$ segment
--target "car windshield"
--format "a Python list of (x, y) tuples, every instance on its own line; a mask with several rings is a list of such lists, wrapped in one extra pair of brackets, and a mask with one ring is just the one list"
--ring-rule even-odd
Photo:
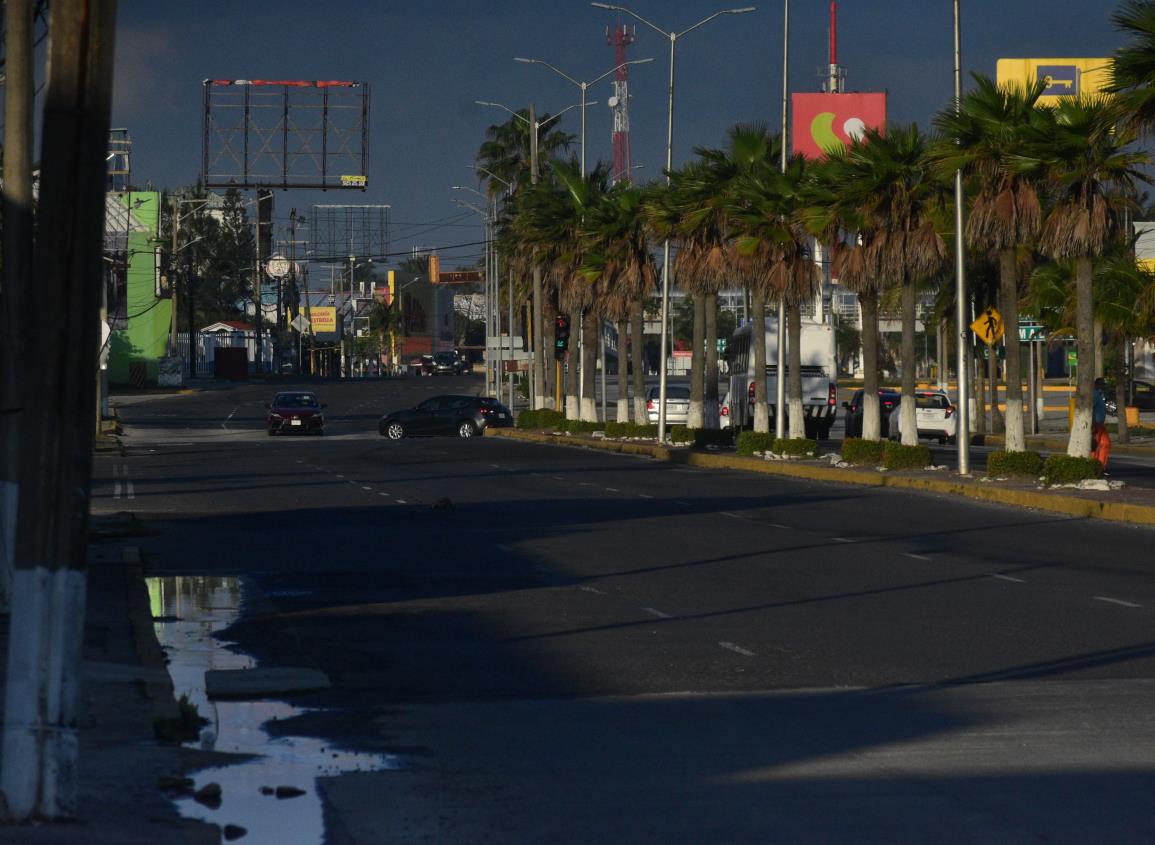
[(440, 363), (453, 363), (454, 357), (452, 353), (445, 352), (441, 352), (436, 354), (435, 359)]
[(318, 403), (317, 398), (312, 394), (300, 393), (277, 394), (274, 404), (281, 407), (290, 407), (313, 408), (317, 407)]
[[(667, 386), (666, 394), (668, 402), (672, 400), (677, 401), (690, 399), (690, 392), (688, 388), (677, 386)], [(656, 387), (650, 389), (649, 398), (654, 399), (658, 399), (660, 395), (660, 388)]]
[(940, 394), (920, 394), (916, 396), (916, 408), (944, 410), (949, 406), (949, 402), (946, 397)]

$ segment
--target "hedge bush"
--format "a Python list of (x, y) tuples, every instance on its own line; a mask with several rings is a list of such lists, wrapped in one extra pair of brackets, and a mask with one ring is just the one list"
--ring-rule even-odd
[(888, 440), (884, 445), (882, 465), (888, 470), (905, 469), (922, 469), (932, 464), (932, 455), (929, 447), (920, 445), (916, 446), (905, 446), (898, 442)]
[(581, 434), (590, 433), (596, 431), (603, 431), (605, 427), (602, 423), (578, 420), (566, 420), (564, 424), (565, 426), (564, 430), (569, 433), (574, 434)]
[(694, 430), (689, 429), (684, 425), (676, 425), (670, 428), (669, 438), (670, 442), (676, 444), (691, 443), (694, 439)]
[(1042, 469), (1042, 475), (1046, 484), (1050, 485), (1072, 483), (1087, 479), (1101, 478), (1104, 472), (1104, 467), (1096, 459), (1088, 457), (1074, 457), (1066, 455), (1052, 455), (1046, 459)]
[(741, 455), (752, 455), (757, 452), (763, 453), (772, 451), (775, 439), (773, 433), (766, 433), (750, 431), (742, 431), (737, 437), (737, 452)]
[(566, 420), (564, 413), (550, 409), (538, 409), (521, 411), (516, 420), (516, 428), (535, 430), (550, 430), (554, 431), (565, 430)]
[(1012, 476), (1026, 476), (1038, 478), (1042, 473), (1044, 464), (1042, 456), (1038, 453), (1031, 451), (1012, 452), (1002, 451), (994, 451), (988, 455), (986, 475), (991, 477)]
[(886, 443), (879, 441), (873, 441), (860, 438), (846, 437), (843, 442), (841, 457), (844, 462), (855, 465), (871, 465), (876, 466), (882, 463)]
[(796, 456), (816, 456), (818, 452), (818, 444), (816, 440), (800, 438), (782, 438), (774, 440), (771, 450), (774, 454)]
[(615, 438), (657, 438), (657, 425), (626, 422), (606, 422), (604, 428), (606, 437)]
[(694, 431), (694, 445), (700, 448), (704, 448), (708, 446), (714, 446), (725, 447), (732, 446), (734, 442), (734, 434), (733, 429), (699, 429)]

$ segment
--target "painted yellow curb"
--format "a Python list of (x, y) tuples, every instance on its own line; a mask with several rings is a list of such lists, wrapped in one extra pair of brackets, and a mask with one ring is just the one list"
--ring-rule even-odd
[(642, 443), (603, 440), (560, 434), (545, 434), (508, 429), (490, 429), (486, 435), (548, 445), (584, 448), (615, 453), (639, 455), (706, 469), (727, 469), (808, 480), (900, 489), (959, 496), (985, 502), (1042, 510), (1078, 518), (1093, 518), (1155, 527), (1155, 505), (1120, 502), (1079, 497), (1056, 491), (1009, 489), (996, 484), (957, 479), (905, 475), (786, 461), (773, 461), (729, 454), (706, 453)]

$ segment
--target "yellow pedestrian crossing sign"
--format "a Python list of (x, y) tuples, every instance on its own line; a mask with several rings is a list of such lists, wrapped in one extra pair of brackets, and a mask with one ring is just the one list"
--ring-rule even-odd
[(992, 306), (988, 306), (982, 315), (972, 322), (970, 327), (983, 342), (992, 347), (1004, 336), (1004, 326), (1000, 313)]

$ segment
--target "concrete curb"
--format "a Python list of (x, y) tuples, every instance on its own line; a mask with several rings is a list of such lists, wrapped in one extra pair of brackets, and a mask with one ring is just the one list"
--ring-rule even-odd
[(944, 478), (926, 477), (785, 461), (777, 462), (729, 454), (706, 453), (642, 443), (597, 440), (569, 435), (556, 435), (505, 429), (491, 429), (485, 435), (547, 445), (591, 449), (622, 454), (630, 454), (707, 469), (726, 469), (816, 481), (889, 488), (963, 497), (991, 503), (1042, 510), (1078, 518), (1093, 518), (1155, 527), (1155, 504), (1141, 504), (1098, 499), (1041, 490), (1008, 489), (999, 485), (954, 477)]
[[(1066, 453), (1068, 445), (1068, 439), (1061, 437), (1031, 435), (1026, 438), (1026, 445), (1029, 450)], [(1148, 445), (1132, 443), (1120, 444), (1113, 437), (1112, 442), (1111, 453), (1117, 455), (1126, 455), (1136, 457), (1155, 457), (1155, 444)], [(975, 436), (983, 438), (981, 444), (989, 447), (1002, 448), (1006, 445), (1004, 435), (987, 434)]]

